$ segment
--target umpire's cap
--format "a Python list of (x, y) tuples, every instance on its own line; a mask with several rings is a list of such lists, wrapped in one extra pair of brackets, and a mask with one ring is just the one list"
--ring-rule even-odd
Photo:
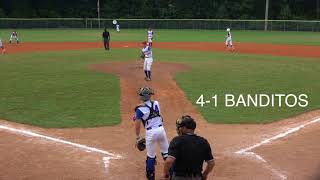
[(183, 115), (182, 117), (178, 118), (177, 122), (176, 120), (176, 125), (177, 129), (181, 128), (182, 127), (187, 127), (185, 128), (195, 130), (196, 128), (196, 123), (192, 117), (188, 115)]

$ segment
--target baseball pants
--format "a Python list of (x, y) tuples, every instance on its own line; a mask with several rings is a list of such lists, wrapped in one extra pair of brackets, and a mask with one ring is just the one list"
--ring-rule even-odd
[(159, 144), (160, 146), (160, 152), (163, 153), (168, 153), (169, 144), (167, 138), (166, 133), (164, 129), (164, 127), (157, 127), (159, 128), (151, 129), (146, 131), (146, 144), (147, 156), (151, 158), (155, 158), (156, 156), (156, 144)]
[(110, 48), (109, 44), (109, 40), (104, 40), (104, 46), (106, 50), (109, 50)]
[(232, 45), (232, 40), (229, 36), (226, 40), (226, 46), (232, 46), (233, 44)]
[(153, 58), (145, 58), (144, 65), (144, 70), (147, 71), (151, 71), (151, 67), (153, 62)]
[(10, 39), (11, 42), (14, 38), (16, 41), (19, 41), (17, 36), (12, 36), (11, 34)]

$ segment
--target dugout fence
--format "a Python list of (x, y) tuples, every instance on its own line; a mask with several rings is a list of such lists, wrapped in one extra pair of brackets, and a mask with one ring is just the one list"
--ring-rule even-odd
[[(234, 30), (264, 30), (265, 20), (242, 20), (220, 19), (117, 19), (121, 28), (132, 29), (145, 29), (149, 27), (157, 29), (198, 29), (225, 30), (226, 27), (230, 27)], [(31, 19), (11, 18), (0, 18), (0, 28), (89, 28), (87, 29), (95, 28), (99, 28), (99, 20), (100, 22), (100, 28), (106, 27), (107, 28), (114, 28), (112, 21), (113, 19), (82, 18), (35, 18)], [(309, 31), (320, 32), (320, 21), (294, 20), (268, 20), (268, 31)]]

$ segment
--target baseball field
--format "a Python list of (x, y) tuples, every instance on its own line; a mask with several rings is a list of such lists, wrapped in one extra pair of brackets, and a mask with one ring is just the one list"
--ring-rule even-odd
[[(134, 113), (133, 109), (139, 102), (136, 92), (139, 87), (150, 86), (155, 90), (155, 99), (159, 100), (169, 141), (175, 136), (175, 120), (184, 113), (195, 117), (198, 124), (196, 133), (207, 138), (213, 147), (216, 166), (209, 179), (287, 179), (318, 180), (320, 176), (320, 146), (318, 142), (320, 135), (320, 34), (316, 32), (294, 32), (232, 31), (235, 48), (234, 52), (226, 51), (224, 43), (226, 32), (205, 30), (155, 30), (153, 50), (154, 59), (153, 70), (153, 80), (149, 82), (143, 80), (143, 62), (139, 57), (141, 49), (141, 42), (146, 40), (146, 30), (124, 29), (119, 33), (111, 30), (111, 51), (104, 50), (101, 38), (102, 30), (66, 29), (45, 30), (41, 29), (18, 29), (20, 44), (8, 44), (6, 40), (12, 31), (0, 29), (0, 36), (4, 42), (7, 53), (0, 56), (0, 135), (0, 179), (144, 179), (146, 153), (135, 150), (135, 140), (132, 117)], [(158, 157), (157, 178), (161, 177), (163, 162)], [(227, 99), (227, 95), (234, 97), (233, 101)], [(253, 101), (248, 101), (248, 95), (253, 97)]]

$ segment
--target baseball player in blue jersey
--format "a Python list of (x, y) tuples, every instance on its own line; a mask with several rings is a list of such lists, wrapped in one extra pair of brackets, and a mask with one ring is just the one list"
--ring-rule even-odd
[(164, 160), (168, 157), (168, 148), (169, 146), (161, 115), (159, 101), (151, 101), (151, 97), (154, 93), (152, 89), (148, 87), (143, 87), (139, 89), (138, 94), (142, 103), (135, 108), (135, 114), (134, 118), (135, 122), (135, 132), (137, 141), (141, 140), (140, 131), (140, 127), (142, 123), (146, 131), (145, 136), (147, 156), (146, 163), (146, 176), (148, 180), (154, 180), (155, 178), (156, 151), (156, 143), (160, 146), (161, 153)]
[(142, 44), (143, 44), (142, 52), (144, 55), (144, 64), (143, 68), (144, 66), (145, 79), (146, 81), (150, 81), (151, 79), (151, 67), (153, 62), (153, 58), (152, 49), (147, 42), (143, 42)]

